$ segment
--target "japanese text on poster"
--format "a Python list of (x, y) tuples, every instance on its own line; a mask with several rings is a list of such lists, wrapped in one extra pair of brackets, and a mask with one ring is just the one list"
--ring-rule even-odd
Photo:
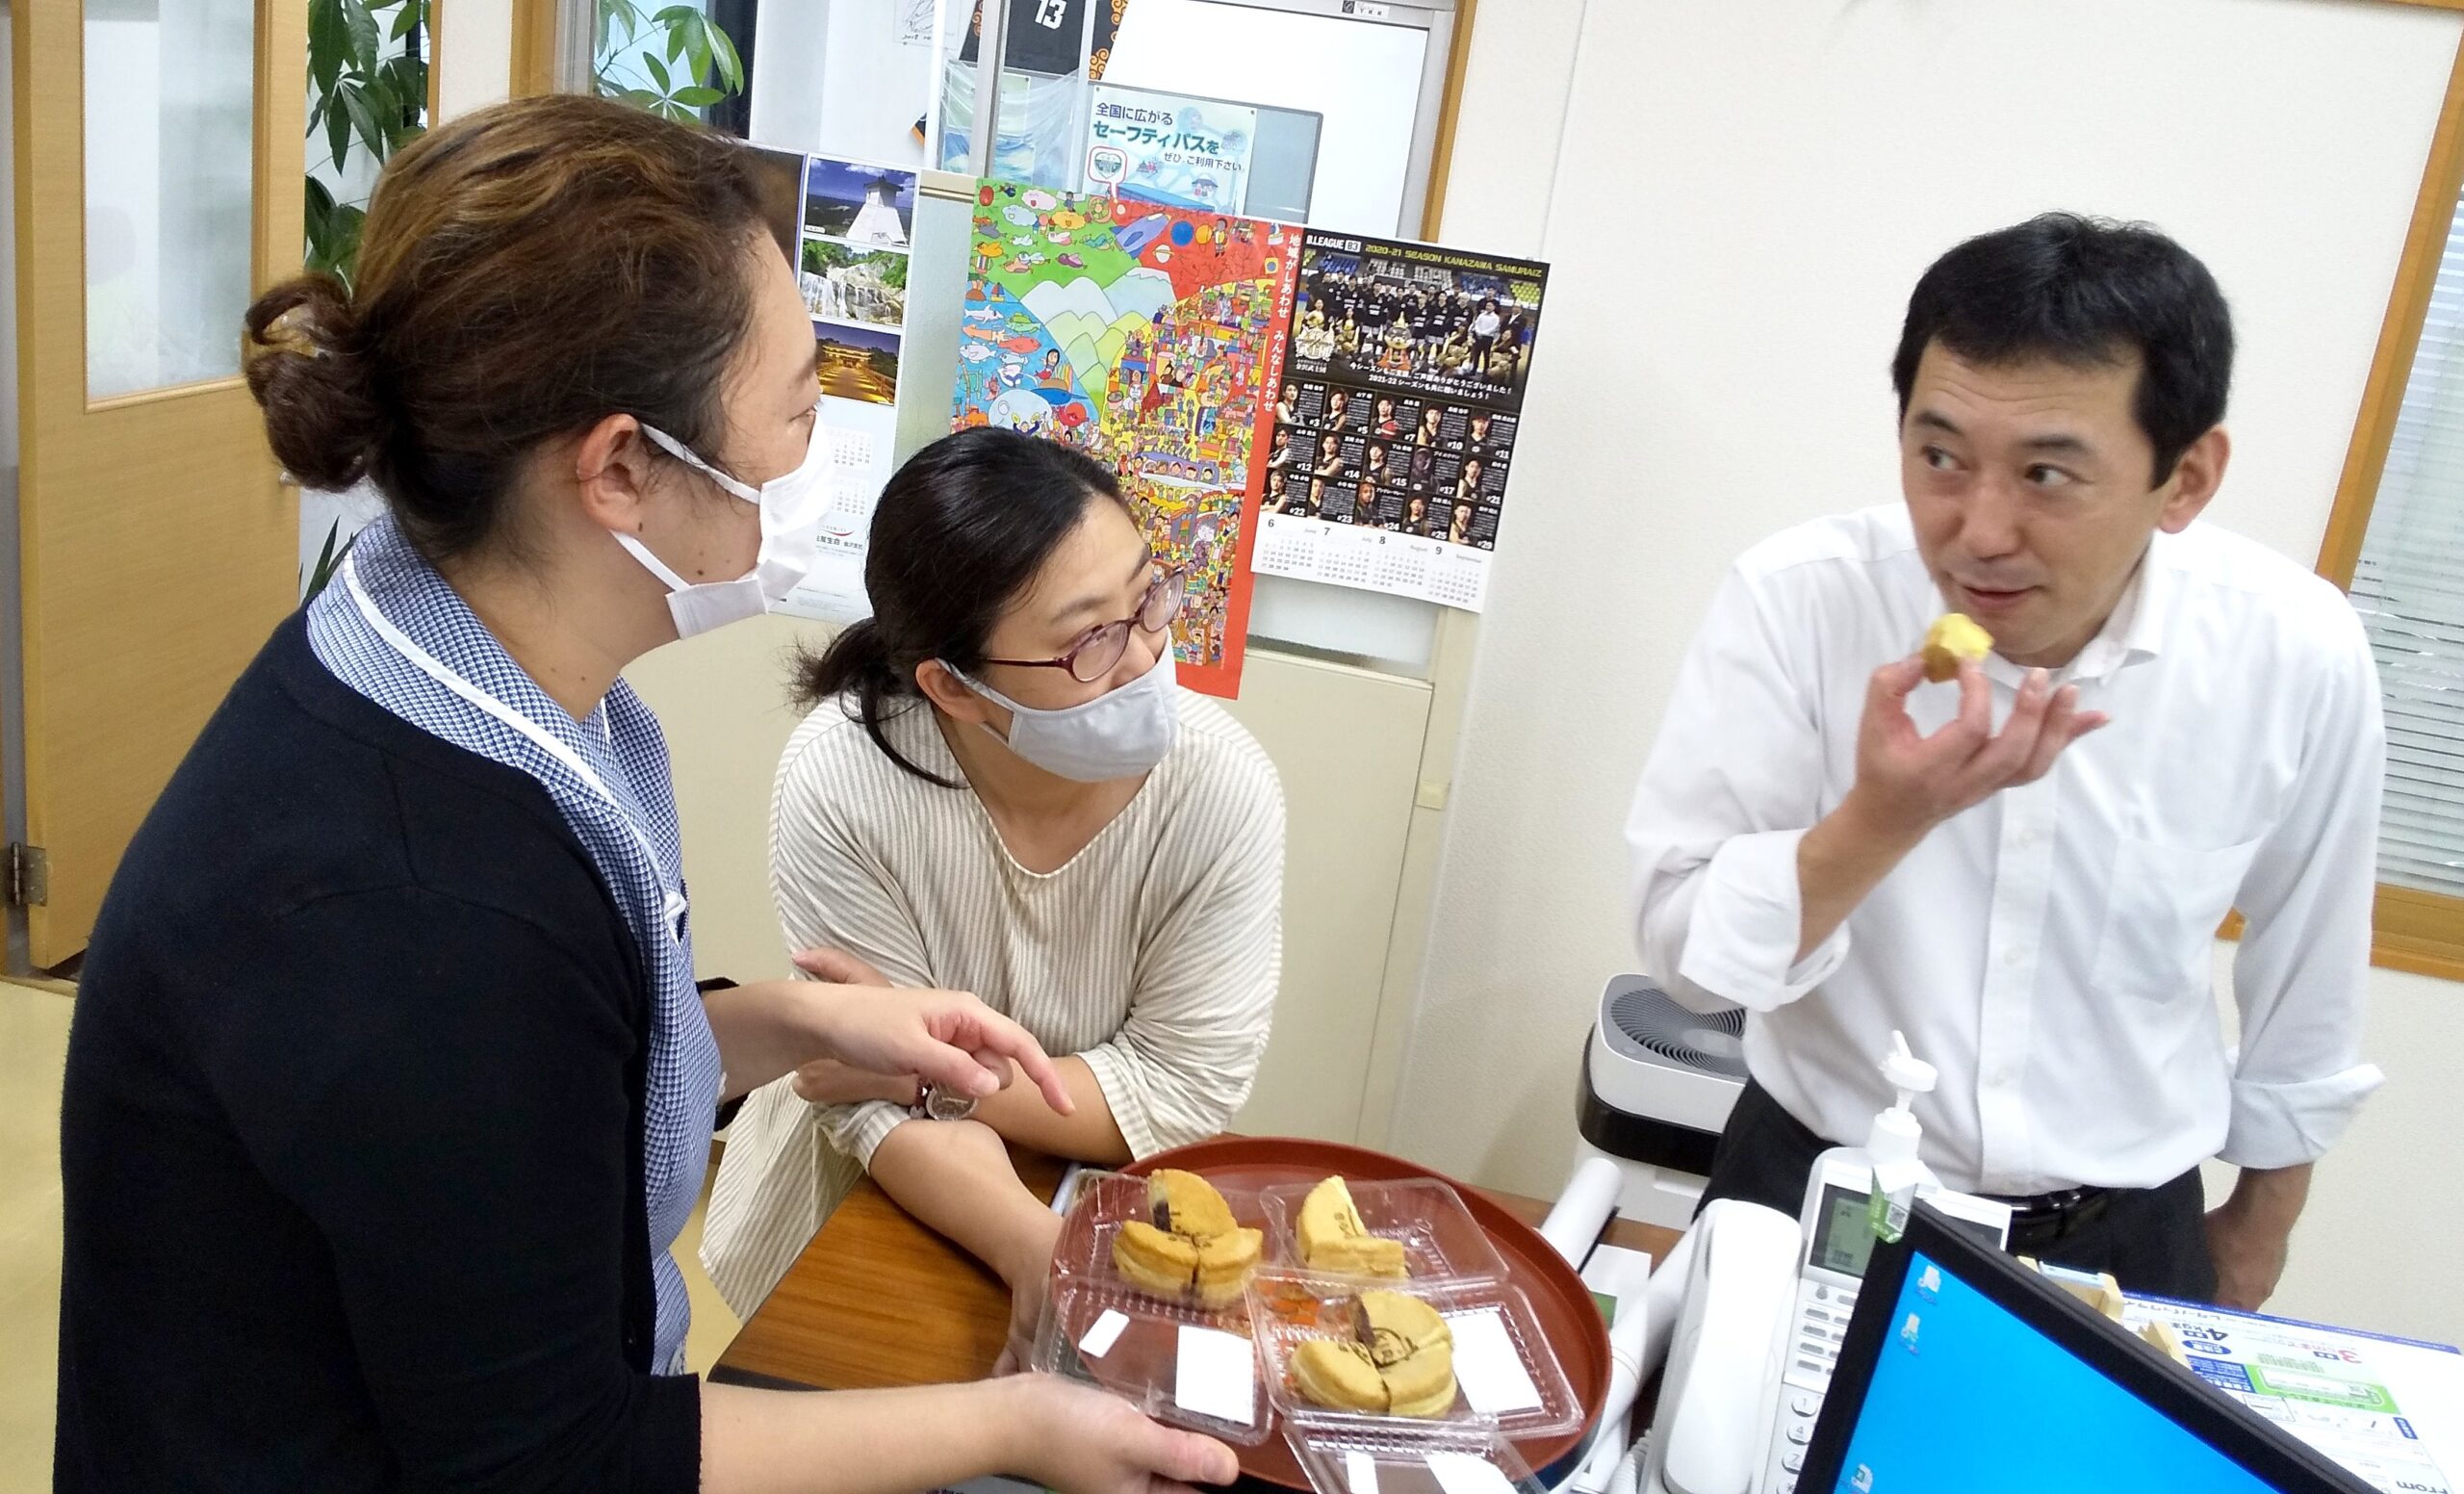
[(1245, 209), (1251, 149), (1258, 121), (1255, 107), (1154, 91), (1098, 85), (1091, 91), (1085, 174), (1091, 190), (1108, 191), (1116, 196), (1182, 208), (1238, 213)]

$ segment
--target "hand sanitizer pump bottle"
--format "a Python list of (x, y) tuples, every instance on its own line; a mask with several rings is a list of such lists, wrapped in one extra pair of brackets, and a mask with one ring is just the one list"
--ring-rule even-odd
[(1918, 1155), (1922, 1130), (1911, 1108), (1913, 1095), (1933, 1092), (1938, 1078), (1936, 1068), (1913, 1057), (1902, 1033), (1893, 1031), (1892, 1047), (1880, 1066), (1896, 1097), (1893, 1105), (1875, 1116), (1863, 1151), (1875, 1176), (1868, 1215), (1878, 1239), (1896, 1242), (1904, 1231), (1910, 1206), (1918, 1194), (1940, 1189), (1939, 1179)]

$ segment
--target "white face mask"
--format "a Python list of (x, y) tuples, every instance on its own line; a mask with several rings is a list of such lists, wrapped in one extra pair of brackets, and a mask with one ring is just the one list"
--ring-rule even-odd
[(1088, 784), (1133, 777), (1151, 771), (1165, 757), (1175, 739), (1178, 721), (1173, 656), (1168, 638), (1154, 665), (1143, 675), (1091, 701), (1062, 709), (1040, 709), (1022, 706), (954, 669), (952, 673), (976, 692), (1012, 712), (1006, 745), (1021, 759), (1062, 778)]
[(673, 437), (646, 424), (640, 427), (647, 438), (707, 476), (729, 494), (758, 506), (761, 535), (754, 569), (731, 581), (687, 582), (630, 533), (616, 533), (615, 540), (669, 588), (668, 602), (680, 637), (689, 637), (762, 613), (779, 605), (810, 573), (816, 563), (818, 523), (832, 497), (833, 472), (821, 422), (817, 413), (807, 451), (796, 469), (756, 489), (715, 469)]

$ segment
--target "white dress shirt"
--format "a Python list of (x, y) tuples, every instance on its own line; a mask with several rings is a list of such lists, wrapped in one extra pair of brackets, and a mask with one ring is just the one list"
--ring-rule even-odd
[[(2024, 1196), (2074, 1185), (2156, 1186), (2211, 1156), (2267, 1169), (2315, 1160), (2331, 1145), (2382, 1076), (2359, 1057), (2383, 759), (2383, 723), (2374, 667), (2358, 618), (2336, 588), (2259, 545), (2203, 523), (2155, 540), (2111, 620), (2055, 682), (2078, 684), (2081, 709), (2108, 712), (2112, 724), (2068, 747), (2043, 780), (2001, 792), (1936, 828), (1802, 963), (1797, 842), (1853, 786), (1860, 721), (1872, 671), (1911, 654), (1942, 607), (1900, 505), (1810, 523), (1767, 540), (1736, 562), (1684, 662), (1627, 827), (1643, 967), (1690, 1007), (1745, 1006), (1749, 1070), (1794, 1117), (1834, 1141), (1856, 1146), (1891, 1096), (1877, 1069), (1894, 1027), (1941, 1073), (1937, 1092), (1917, 1101), (1926, 1159), (1954, 1189)], [(2246, 921), (2233, 973), (2241, 1025), (2238, 1052), (2226, 1045), (2211, 983), (2213, 933), (2237, 907)], [(1956, 714), (1957, 684), (1921, 684), (1907, 705), (1928, 735)], [(2025, 672), (1995, 655), (1986, 661), (1999, 726)]]

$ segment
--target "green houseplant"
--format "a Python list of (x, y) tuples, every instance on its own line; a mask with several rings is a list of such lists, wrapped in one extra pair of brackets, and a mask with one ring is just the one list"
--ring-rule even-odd
[[(321, 143), (338, 181), (361, 151), (375, 167), (425, 129), (430, 64), (426, 52), (430, 0), (309, 0), (306, 137), (312, 155)], [(366, 208), (359, 202), (338, 200), (332, 188), (313, 168), (305, 174), (305, 265), (335, 275), (347, 285), (351, 281)], [(300, 577), (303, 601), (321, 591), (357, 538), (344, 535), (339, 516), (330, 526), (316, 564)]]
[(600, 95), (631, 103), (680, 122), (702, 123), (701, 111), (743, 90), (745, 80), (740, 55), (725, 32), (693, 6), (678, 4), (651, 12), (629, 0), (599, 0), (593, 58), (593, 78)]

